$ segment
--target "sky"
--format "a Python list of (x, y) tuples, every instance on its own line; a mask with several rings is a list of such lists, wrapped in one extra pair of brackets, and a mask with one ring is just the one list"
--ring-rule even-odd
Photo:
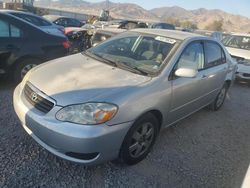
[[(112, 2), (129, 3), (134, 3), (139, 5), (146, 9), (150, 9), (159, 7), (168, 6), (179, 6), (184, 8), (190, 10), (201, 8), (212, 9), (220, 9), (222, 10), (230, 13), (242, 15), (247, 17), (250, 18), (250, 0), (111, 0)], [(88, 0), (87, 1), (91, 2), (95, 2), (104, 1), (102, 0)]]

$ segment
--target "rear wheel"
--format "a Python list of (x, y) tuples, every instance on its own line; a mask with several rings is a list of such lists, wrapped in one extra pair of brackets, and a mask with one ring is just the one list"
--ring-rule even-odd
[(225, 83), (223, 87), (220, 91), (213, 103), (210, 104), (210, 109), (214, 110), (215, 111), (219, 110), (222, 106), (224, 103), (228, 89), (228, 84)]
[(137, 163), (144, 159), (147, 156), (151, 149), (154, 143), (158, 133), (159, 129), (159, 123), (157, 119), (153, 114), (149, 113), (147, 113), (147, 114), (138, 119), (130, 129), (125, 138), (122, 145), (120, 152), (120, 157), (121, 161), (129, 165), (132, 165)]
[(40, 64), (41, 61), (37, 59), (33, 58), (28, 58), (30, 59), (25, 59), (20, 62), (17, 63), (14, 71), (14, 78), (15, 82), (20, 82), (29, 71), (33, 68), (39, 64)]

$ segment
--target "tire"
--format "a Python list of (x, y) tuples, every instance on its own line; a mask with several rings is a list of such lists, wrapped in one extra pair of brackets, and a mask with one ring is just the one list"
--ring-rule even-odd
[(229, 87), (227, 83), (225, 83), (219, 93), (216, 98), (210, 105), (211, 106), (209, 106), (211, 110), (216, 111), (220, 109), (224, 103), (225, 99), (227, 94), (228, 88)]
[(148, 113), (137, 119), (126, 135), (121, 148), (120, 150), (119, 161), (128, 165), (133, 165), (140, 162), (141, 161), (147, 156), (155, 142), (157, 136), (159, 131), (159, 122), (155, 116), (151, 113)]
[(38, 59), (32, 58), (27, 58), (29, 59), (25, 59), (19, 62), (14, 65), (15, 66), (14, 71), (14, 81), (17, 83), (21, 82), (23, 78), (27, 73), (30, 70), (42, 62)]

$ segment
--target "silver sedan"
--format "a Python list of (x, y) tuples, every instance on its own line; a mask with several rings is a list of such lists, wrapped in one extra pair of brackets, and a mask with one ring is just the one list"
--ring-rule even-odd
[(152, 148), (160, 130), (173, 124), (204, 107), (208, 106), (213, 110), (217, 110), (222, 106), (227, 92), (235, 78), (236, 65), (221, 43), (212, 39), (189, 33), (156, 29), (138, 29), (120, 34), (82, 53), (54, 60), (33, 68), (15, 90), (14, 95), (14, 104), (15, 110), (26, 132), (31, 136), (42, 146), (55, 155), (71, 161), (86, 164), (95, 164), (116, 159), (130, 165), (138, 163), (145, 158)]

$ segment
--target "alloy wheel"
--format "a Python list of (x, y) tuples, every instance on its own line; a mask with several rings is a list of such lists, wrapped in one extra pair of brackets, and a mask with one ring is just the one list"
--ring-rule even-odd
[(143, 125), (139, 127), (138, 128), (133, 134), (129, 148), (130, 157), (137, 158), (144, 154), (150, 147), (153, 141), (154, 135), (154, 127), (152, 123), (148, 122), (148, 123), (141, 124)]

